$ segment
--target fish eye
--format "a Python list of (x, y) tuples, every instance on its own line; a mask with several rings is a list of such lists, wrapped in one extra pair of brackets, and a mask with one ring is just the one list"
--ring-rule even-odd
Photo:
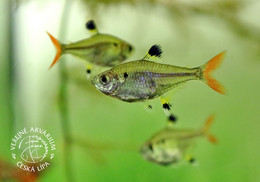
[(130, 53), (133, 49), (132, 46), (129, 46), (129, 51)]
[(153, 151), (153, 147), (152, 144), (149, 144), (148, 147), (150, 151)]
[(106, 75), (102, 75), (100, 78), (100, 82), (103, 84), (108, 84), (109, 82), (110, 81), (108, 76)]
[(113, 44), (116, 48), (118, 45), (117, 43), (113, 43)]

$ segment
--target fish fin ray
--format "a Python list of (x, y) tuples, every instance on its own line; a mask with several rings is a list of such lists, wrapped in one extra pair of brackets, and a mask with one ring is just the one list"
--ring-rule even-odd
[(160, 58), (163, 52), (161, 46), (156, 44), (152, 46), (151, 47), (147, 53), (142, 60), (151, 60), (149, 59), (154, 57), (156, 58)]
[(163, 97), (160, 97), (162, 107), (165, 113), (168, 118), (168, 126), (170, 126), (170, 127), (175, 123), (177, 122), (177, 118), (172, 112), (172, 105), (170, 103), (170, 97), (165, 96), (161, 96)]
[(49, 68), (49, 69), (53, 67), (54, 65), (59, 59), (62, 53), (62, 46), (59, 41), (55, 38), (48, 32), (47, 33), (49, 36), (56, 49), (57, 53), (56, 51), (56, 55), (54, 59)]
[(209, 116), (205, 123), (203, 128), (203, 132), (206, 136), (208, 140), (212, 143), (217, 144), (218, 142), (216, 137), (209, 133), (209, 130), (213, 122), (215, 116), (212, 114), (213, 115)]
[(150, 103), (144, 102), (143, 105), (144, 103), (144, 107), (147, 112), (150, 113), (153, 111), (153, 107)]
[(211, 76), (211, 73), (219, 67), (223, 60), (225, 56), (226, 52), (225, 50), (214, 57), (209, 61), (201, 67), (203, 73), (203, 77), (206, 82), (208, 85), (210, 87), (217, 92), (224, 95), (225, 94), (225, 90), (223, 86), (215, 79)]
[(186, 161), (194, 165), (198, 164), (197, 163), (196, 159), (191, 155), (186, 155), (185, 158)]
[(96, 25), (94, 21), (95, 20), (89, 20), (86, 24), (86, 29), (93, 35), (98, 34), (99, 33)]
[(86, 76), (87, 80), (90, 80), (92, 72), (93, 66), (93, 65), (89, 63), (87, 64), (86, 65)]

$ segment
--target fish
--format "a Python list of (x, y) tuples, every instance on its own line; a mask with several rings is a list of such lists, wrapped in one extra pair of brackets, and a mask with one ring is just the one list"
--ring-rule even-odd
[(140, 150), (141, 155), (143, 156), (145, 160), (164, 166), (174, 166), (182, 163), (183, 162), (195, 163), (195, 159), (190, 153), (194, 146), (195, 141), (200, 138), (205, 136), (212, 144), (217, 144), (217, 138), (208, 132), (212, 124), (214, 119), (214, 115), (209, 116), (204, 125), (201, 129), (196, 130), (188, 129), (179, 129), (175, 128), (171, 125), (169, 125), (165, 128), (157, 133), (153, 136), (146, 142), (142, 146)]
[[(163, 109), (168, 112), (171, 108), (171, 104), (169, 102), (170, 98), (167, 98), (167, 93), (171, 90), (191, 80), (201, 80), (218, 93), (223, 94), (225, 93), (223, 86), (211, 76), (212, 72), (218, 68), (224, 57), (225, 51), (221, 52), (206, 63), (201, 66), (193, 68), (183, 67), (166, 64), (164, 64), (149, 60), (152, 57), (160, 57), (162, 53), (162, 48), (158, 45), (153, 45), (149, 50), (147, 54), (143, 59), (134, 61), (127, 62), (117, 65), (110, 69), (100, 73), (92, 78), (91, 82), (98, 90), (107, 95), (126, 102), (146, 102), (144, 101), (155, 99), (160, 97), (161, 99)], [(169, 119), (174, 118), (172, 114), (169, 114)]]
[(94, 34), (91, 37), (81, 40), (67, 44), (62, 43), (53, 36), (48, 32), (47, 33), (55, 47), (57, 52), (55, 57), (49, 68), (50, 69), (55, 65), (62, 55), (66, 54), (70, 54), (77, 57), (91, 65), (88, 65), (87, 73), (91, 71), (92, 64), (104, 67), (111, 67), (116, 65), (126, 60), (133, 53), (134, 49), (131, 44), (112, 35), (99, 33), (96, 26), (95, 21), (91, 20), (86, 23), (86, 28)]

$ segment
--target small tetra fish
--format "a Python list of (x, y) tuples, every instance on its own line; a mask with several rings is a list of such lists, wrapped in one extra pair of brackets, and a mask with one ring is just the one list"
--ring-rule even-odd
[[(49, 33), (47, 32), (55, 47), (57, 51), (56, 55), (52, 63), (49, 68), (51, 68), (59, 59), (61, 55), (66, 54), (71, 54), (88, 62), (89, 63), (105, 67), (111, 67), (124, 61), (130, 56), (133, 51), (133, 46), (126, 42), (112, 35), (104, 34), (99, 33), (93, 20), (91, 20), (86, 23), (86, 28), (95, 34), (89, 38), (78, 41), (73, 43), (67, 44), (62, 44)], [(87, 73), (91, 71), (87, 70)], [(89, 68), (92, 66), (88, 66)]]
[(140, 151), (143, 157), (147, 160), (158, 164), (167, 166), (177, 164), (185, 160), (192, 163), (196, 160), (189, 154), (189, 150), (192, 149), (195, 140), (202, 136), (206, 136), (211, 143), (217, 143), (216, 138), (209, 133), (209, 129), (213, 121), (213, 114), (207, 120), (203, 128), (198, 130), (175, 129), (169, 126), (157, 133), (142, 146)]
[[(119, 99), (126, 102), (141, 102), (161, 97), (162, 107), (167, 111), (169, 111), (171, 106), (168, 99), (166, 99), (165, 94), (169, 91), (178, 86), (188, 81), (193, 80), (200, 80), (206, 82), (211, 88), (220, 93), (224, 95), (224, 90), (220, 83), (217, 82), (211, 75), (212, 71), (214, 71), (219, 65), (224, 57), (225, 52), (220, 53), (205, 64), (199, 67), (191, 68), (182, 67), (165, 64), (157, 63), (145, 59), (153, 56), (160, 57), (162, 50), (158, 45), (153, 45), (150, 49), (147, 55), (141, 60), (133, 61), (120, 64), (108, 70), (97, 75), (92, 78), (92, 84), (99, 90), (105, 94)], [(168, 118), (173, 118), (171, 114)]]

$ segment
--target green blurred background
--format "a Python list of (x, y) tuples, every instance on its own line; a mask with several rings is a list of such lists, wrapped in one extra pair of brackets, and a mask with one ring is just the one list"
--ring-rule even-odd
[[(0, 160), (15, 165), (10, 153), (10, 139), (18, 131), (25, 127), (37, 126), (45, 129), (54, 137), (57, 147), (55, 159), (49, 168), (41, 174), (39, 181), (151, 181), (200, 181), (218, 182), (223, 181), (260, 181), (260, 124), (259, 120), (260, 104), (259, 90), (260, 86), (260, 1), (256, 0), (153, 0), (84, 0), (18, 0), (0, 0), (1, 37), (0, 62)], [(227, 50), (227, 55), (221, 67), (214, 75), (226, 88), (227, 95), (223, 96), (215, 92), (204, 84), (196, 81), (190, 82), (175, 94), (172, 102), (174, 111), (178, 118), (177, 128), (200, 128), (208, 116), (214, 112), (216, 116), (212, 131), (219, 141), (219, 145), (213, 145), (204, 138), (198, 140), (193, 154), (198, 162), (198, 166), (185, 165), (174, 168), (161, 166), (145, 161), (139, 153), (140, 146), (157, 131), (165, 127), (166, 119), (158, 100), (152, 102), (155, 109), (152, 113), (147, 113), (142, 104), (128, 104), (101, 94), (85, 78), (85, 66), (70, 55), (66, 55), (50, 71), (48, 68), (55, 54), (55, 50), (46, 33), (48, 31), (63, 42), (71, 42), (91, 36), (85, 28), (85, 22), (94, 18), (100, 32), (115, 35), (135, 45), (134, 55), (128, 60), (142, 59), (152, 44), (160, 44), (164, 51), (161, 62), (190, 67), (201, 65), (221, 51)]]

